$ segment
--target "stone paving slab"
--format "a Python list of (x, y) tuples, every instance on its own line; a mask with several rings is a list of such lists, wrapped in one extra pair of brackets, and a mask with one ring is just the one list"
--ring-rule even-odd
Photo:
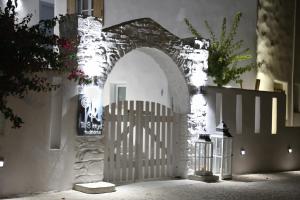
[(168, 180), (143, 182), (125, 185), (116, 187), (116, 192), (100, 194), (86, 194), (72, 190), (53, 193), (48, 193), (32, 196), (20, 198), (15, 198), (10, 200), (80, 200), (84, 199), (91, 200), (168, 200), (300, 200), (300, 171), (294, 171), (292, 172), (288, 172), (272, 174), (254, 174), (250, 175), (234, 176), (232, 181), (221, 181), (217, 183), (208, 183), (190, 180)]

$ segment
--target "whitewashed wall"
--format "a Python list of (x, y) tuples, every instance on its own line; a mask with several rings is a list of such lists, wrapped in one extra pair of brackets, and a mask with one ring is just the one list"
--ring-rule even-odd
[(39, 93), (41, 94), (31, 93), (23, 99), (9, 98), (10, 105), (14, 107), (15, 112), (22, 117), (25, 123), (21, 129), (11, 129), (11, 124), (6, 120), (4, 135), (0, 135), (0, 155), (4, 157), (5, 162), (3, 168), (0, 168), (0, 197), (12, 195), (47, 191), (68, 189), (72, 188), (74, 162), (75, 158), (74, 146), (76, 133), (77, 99), (74, 95), (77, 94), (76, 85), (68, 80), (63, 84), (60, 94), (64, 94), (60, 102), (58, 102), (62, 107), (61, 113), (56, 116), (61, 118), (61, 129), (57, 130), (60, 138), (60, 149), (50, 149), (50, 131), (51, 107), (51, 93)]
[(111, 92), (114, 92), (114, 90), (111, 86), (114, 84), (126, 84), (126, 100), (136, 100), (157, 102), (170, 108), (170, 98), (168, 86), (168, 81), (164, 73), (157, 62), (150, 56), (138, 50), (134, 50), (126, 55), (118, 61), (108, 77), (105, 84), (103, 96), (104, 100), (104, 105), (107, 105), (115, 101), (111, 99)]
[[(274, 171), (295, 170), (300, 168), (300, 136), (299, 134), (300, 128), (288, 127), (285, 126), (285, 97), (284, 93), (272, 92), (250, 91), (238, 89), (211, 87), (206, 87), (204, 96), (208, 101), (208, 134), (214, 133), (217, 124), (223, 119), (226, 123), (233, 138), (233, 174), (251, 173), (267, 171)], [(272, 110), (272, 99), (277, 98), (277, 105)], [(258, 96), (260, 99), (258, 108), (256, 108), (256, 99)], [(293, 149), (293, 153), (289, 155), (288, 150), (289, 145)], [(246, 154), (242, 156), (240, 152), (242, 148), (246, 150)], [(218, 95), (222, 95), (222, 100), (218, 100)], [(276, 125), (276, 131), (273, 132), (274, 125)], [(237, 99), (241, 100), (239, 104)], [(276, 116), (276, 120), (272, 117)], [(241, 98), (236, 97), (240, 95)]]

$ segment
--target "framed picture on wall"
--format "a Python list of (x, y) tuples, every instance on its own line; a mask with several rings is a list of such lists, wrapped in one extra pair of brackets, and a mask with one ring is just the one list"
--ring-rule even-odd
[(102, 89), (96, 86), (85, 86), (82, 91), (79, 95), (78, 104), (78, 135), (82, 136), (93, 135), (102, 135), (103, 123), (102, 90)]

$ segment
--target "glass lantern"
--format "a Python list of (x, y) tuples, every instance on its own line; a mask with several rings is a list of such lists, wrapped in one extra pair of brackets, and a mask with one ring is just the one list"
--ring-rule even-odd
[(232, 177), (232, 137), (224, 121), (223, 121), (216, 127), (216, 132), (210, 135), (213, 145), (213, 163), (214, 163), (212, 172), (217, 175), (222, 179), (231, 179)]
[(214, 173), (212, 173), (213, 151), (213, 143), (212, 143), (210, 138), (209, 135), (205, 134), (200, 134), (199, 137), (199, 141), (198, 139), (195, 143), (195, 157), (194, 170), (194, 174), (198, 176), (210, 176)]

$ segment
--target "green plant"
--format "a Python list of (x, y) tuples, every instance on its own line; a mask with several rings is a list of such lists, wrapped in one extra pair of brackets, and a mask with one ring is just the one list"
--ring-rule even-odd
[[(243, 63), (238, 65), (239, 61), (246, 61), (252, 58), (249, 52), (249, 48), (242, 48), (243, 44), (243, 40), (235, 41), (234, 39), (237, 33), (238, 28), (242, 13), (238, 12), (234, 17), (233, 22), (229, 31), (227, 33), (227, 25), (226, 18), (223, 18), (223, 21), (220, 36), (218, 40), (211, 27), (205, 19), (205, 25), (210, 35), (210, 44), (208, 48), (209, 53), (208, 62), (208, 67), (205, 71), (208, 76), (212, 77), (214, 82), (219, 86), (222, 86), (227, 84), (231, 81), (241, 82), (240, 76), (244, 73), (253, 69), (257, 66), (253, 63), (247, 64)], [(192, 26), (188, 19), (185, 19), (185, 22), (192, 34), (196, 37), (203, 38), (199, 32)]]

